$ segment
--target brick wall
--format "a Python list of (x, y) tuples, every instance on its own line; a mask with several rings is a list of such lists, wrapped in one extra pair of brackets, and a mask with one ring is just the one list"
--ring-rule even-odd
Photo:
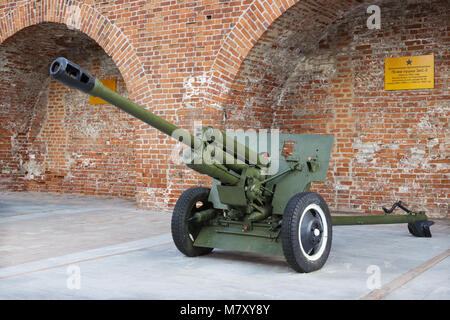
[[(336, 137), (326, 183), (313, 185), (313, 189), (323, 194), (333, 211), (371, 212), (379, 214), (382, 205), (388, 205), (400, 199), (416, 210), (424, 209), (435, 215), (447, 216), (449, 212), (449, 97), (449, 27), (450, 7), (447, 2), (439, 1), (417, 2), (413, 4), (391, 1), (382, 4), (382, 24), (380, 30), (369, 30), (366, 26), (366, 6), (356, 7), (341, 18), (332, 18), (334, 22), (316, 30), (314, 21), (323, 21), (322, 13), (308, 14), (309, 5), (301, 2), (294, 6), (272, 25), (251, 50), (242, 64), (233, 84), (233, 90), (227, 103), (226, 112), (229, 126), (279, 128), (284, 132), (330, 134)], [(384, 58), (429, 54), (435, 55), (435, 90), (384, 91)], [(340, 15), (336, 10), (332, 14)]]
[[(95, 41), (111, 58), (107, 64), (106, 56), (81, 59), (79, 63), (93, 72), (114, 68), (123, 77), (122, 89), (132, 100), (184, 128), (193, 130), (195, 120), (221, 127), (267, 128), (276, 127), (294, 132), (332, 133), (336, 139), (327, 183), (314, 187), (325, 195), (333, 210), (379, 211), (379, 206), (400, 198), (415, 208), (423, 208), (439, 216), (447, 216), (449, 211), (448, 160), (448, 59), (449, 20), (448, 1), (401, 1), (362, 1), (350, 0), (328, 1), (296, 0), (130, 1), (0, 0), (0, 55), (11, 49), (7, 41), (14, 42), (27, 27), (49, 22), (48, 35), (37, 38), (36, 51), (54, 43), (48, 36), (59, 23), (67, 25)], [(49, 190), (109, 194), (135, 198), (139, 205), (166, 209), (172, 206), (181, 192), (189, 186), (207, 184), (212, 181), (168, 160), (176, 143), (146, 125), (119, 115), (109, 117), (113, 109), (93, 112), (80, 95), (50, 82), (46, 73), (29, 73), (41, 87), (34, 89), (19, 78), (11, 82), (18, 85), (11, 89), (6, 81), (1, 82), (0, 115), (0, 145), (1, 177), (3, 184), (16, 189)], [(382, 89), (384, 56), (414, 55), (432, 53), (436, 58), (436, 89), (387, 93)], [(367, 30), (365, 9), (370, 4), (380, 4), (382, 11), (382, 30)], [(29, 164), (31, 159), (46, 166), (46, 183), (30, 178), (30, 172), (41, 172)], [(4, 59), (0, 59), (0, 79), (11, 79), (26, 72), (4, 67)], [(85, 135), (67, 128), (66, 118), (72, 118), (71, 127), (92, 125)], [(41, 126), (51, 110), (56, 116), (52, 127)], [(33, 121), (18, 110), (35, 110)], [(107, 153), (107, 159), (96, 155), (97, 149)], [(38, 154), (47, 145), (45, 161)], [(107, 128), (101, 125), (102, 121), (118, 126)], [(62, 159), (60, 154), (81, 155)], [(110, 139), (109, 150), (100, 149)], [(98, 141), (94, 135), (111, 137)], [(33, 152), (35, 159), (26, 158)]]
[(84, 193), (134, 198), (135, 193), (134, 119), (110, 105), (90, 105), (86, 95), (68, 88), (48, 77), (48, 68), (52, 60), (58, 56), (65, 56), (81, 65), (90, 73), (101, 79), (117, 79), (117, 91), (121, 94), (128, 95), (122, 78), (119, 71), (113, 62), (96, 43), (78, 31), (70, 30), (62, 24), (40, 24), (26, 28), (4, 42), (0, 50), (0, 55), (3, 62), (2, 73), (7, 76), (2, 77), (2, 116), (0, 122), (3, 129), (1, 137), (3, 146), (1, 155), (3, 187), (19, 190)]

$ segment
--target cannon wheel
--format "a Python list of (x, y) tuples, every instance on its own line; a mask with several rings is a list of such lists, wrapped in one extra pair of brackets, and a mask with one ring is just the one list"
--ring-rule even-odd
[(212, 204), (207, 201), (210, 192), (210, 188), (198, 187), (193, 187), (183, 192), (175, 205), (172, 216), (171, 225), (172, 238), (178, 250), (187, 256), (192, 257), (208, 254), (214, 249), (212, 248), (196, 247), (193, 244), (201, 229), (201, 225), (186, 221), (195, 214), (195, 212), (211, 208)]
[(290, 199), (284, 211), (281, 230), (282, 246), (285, 257), (289, 265), (298, 272), (305, 273), (315, 271), (321, 268), (325, 263), (327, 259), (331, 248), (332, 238), (332, 229), (331, 216), (327, 205), (325, 201), (319, 194), (312, 192), (303, 192), (297, 194)]

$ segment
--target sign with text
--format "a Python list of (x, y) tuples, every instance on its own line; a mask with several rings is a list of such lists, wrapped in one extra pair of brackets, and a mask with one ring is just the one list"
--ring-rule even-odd
[(398, 57), (385, 59), (385, 90), (397, 90), (420, 89), (427, 89), (434, 88), (434, 55), (424, 55), (422, 56)]

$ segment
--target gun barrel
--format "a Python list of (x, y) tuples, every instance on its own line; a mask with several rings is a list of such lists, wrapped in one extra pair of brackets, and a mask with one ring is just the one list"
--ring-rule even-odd
[[(210, 145), (203, 149), (204, 145), (204, 141), (192, 135), (187, 131), (176, 126), (142, 107), (127, 99), (106, 87), (97, 79), (89, 74), (76, 64), (62, 57), (53, 61), (50, 67), (50, 75), (55, 79), (68, 86), (79, 90), (92, 96), (101, 98), (102, 99), (170, 136), (187, 145), (191, 149), (186, 164), (190, 168), (219, 180), (223, 183), (232, 185), (239, 182), (239, 175), (247, 166), (245, 163), (218, 148)], [(229, 170), (235, 171), (236, 174), (229, 172)]]
[(180, 128), (149, 111), (143, 108), (106, 87), (97, 79), (89, 74), (76, 64), (62, 57), (58, 57), (50, 66), (50, 75), (55, 79), (70, 87), (80, 90), (92, 96), (98, 97), (117, 107), (131, 115), (154, 127), (167, 135), (172, 136), (177, 129), (176, 135), (179, 141), (193, 148), (201, 145), (201, 140), (195, 137), (185, 130)]
[(203, 133), (205, 140), (212, 143), (213, 142), (225, 152), (242, 161), (254, 164), (256, 164), (261, 167), (269, 167), (270, 161), (246, 146), (246, 145), (238, 142), (237, 140), (223, 132), (218, 129), (211, 127), (206, 127)]

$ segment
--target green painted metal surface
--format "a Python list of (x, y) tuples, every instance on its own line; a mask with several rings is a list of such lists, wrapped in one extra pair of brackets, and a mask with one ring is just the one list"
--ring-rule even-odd
[[(282, 214), (287, 203), (294, 195), (300, 192), (308, 191), (312, 181), (325, 181), (328, 169), (330, 156), (334, 139), (332, 136), (324, 135), (320, 135), (300, 134), (296, 135), (290, 134), (280, 134), (279, 153), (279, 167), (278, 172), (281, 172), (289, 168), (298, 163), (298, 168), (289, 173), (274, 180), (267, 184), (267, 188), (271, 188), (275, 189), (272, 202), (273, 210), (273, 214)], [(281, 156), (283, 152), (283, 146), (286, 141), (290, 141), (295, 142), (292, 154), (286, 157)], [(308, 159), (315, 160), (316, 165), (314, 171), (308, 167)]]
[(212, 226), (204, 226), (194, 242), (194, 246), (205, 247), (250, 252), (283, 256), (283, 252), (281, 244), (281, 239), (277, 237), (277, 233), (272, 233), (267, 230), (267, 228), (256, 228), (251, 231), (244, 231), (243, 226), (237, 225), (216, 225)]
[(346, 225), (355, 225), (378, 224), (387, 224), (408, 223), (412, 223), (416, 221), (424, 221), (428, 219), (425, 213), (417, 213), (419, 214), (395, 215), (380, 215), (348, 216), (332, 216), (332, 222), (333, 226)]
[[(99, 97), (126, 112), (134, 117), (139, 119), (166, 134), (172, 136), (175, 130), (182, 130), (182, 129), (156, 115), (106, 87), (97, 79), (96, 79), (94, 88), (92, 90), (89, 94), (93, 96)], [(192, 144), (192, 147), (196, 138), (184, 130), (186, 137), (189, 137)]]

